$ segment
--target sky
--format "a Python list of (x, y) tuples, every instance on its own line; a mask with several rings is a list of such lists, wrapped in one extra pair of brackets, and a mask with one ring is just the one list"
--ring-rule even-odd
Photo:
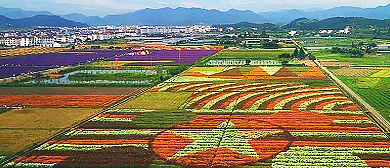
[(105, 16), (109, 14), (120, 14), (130, 12), (141, 9), (150, 8), (158, 8), (169, 7), (173, 8), (180, 7), (196, 7), (208, 9), (215, 9), (223, 11), (226, 11), (233, 8), (240, 10), (251, 10), (257, 13), (260, 12), (274, 11), (290, 9), (298, 9), (311, 10), (328, 9), (341, 6), (350, 6), (366, 8), (371, 8), (379, 6), (383, 6), (389, 4), (390, 0), (0, 0), (0, 6), (11, 8), (20, 8), (25, 10), (46, 11), (57, 14), (81, 13), (88, 16)]

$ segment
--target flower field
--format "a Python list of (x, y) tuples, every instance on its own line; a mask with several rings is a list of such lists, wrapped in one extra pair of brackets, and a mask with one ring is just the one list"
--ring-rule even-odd
[(228, 83), (170, 83), (168, 84), (164, 84), (150, 90), (151, 91), (171, 91), (196, 92), (180, 107), (183, 109), (190, 109), (213, 110), (217, 109), (232, 110), (249, 110), (253, 111), (258, 110), (316, 110), (359, 111), (359, 108), (349, 98), (345, 97), (341, 91), (336, 86), (316, 87), (310, 86), (303, 84), (294, 84), (290, 83), (276, 84), (252, 83), (248, 84)]
[(17, 106), (40, 107), (46, 106), (53, 107), (87, 107), (102, 106), (106, 106), (111, 104), (117, 101), (122, 98), (126, 97), (126, 95), (0, 95), (0, 104), (3, 106)]
[(298, 67), (258, 66), (256, 67), (193, 67), (150, 89), (145, 93), (116, 108), (105, 111), (63, 134), (26, 153), (5, 165), (7, 167), (176, 167), (233, 167), (237, 166), (256, 167), (390, 167), (390, 139), (364, 112), (316, 67)]
[(96, 117), (84, 125), (35, 149), (27, 154), (9, 163), (7, 167), (27, 167), (31, 164), (54, 167), (74, 167), (85, 166), (90, 167), (108, 165), (116, 167), (123, 166), (155, 166), (158, 160), (165, 161), (165, 165), (220, 167), (228, 167), (246, 165), (266, 164), (270, 167), (292, 166), (296, 167), (314, 165), (320, 167), (354, 167), (389, 166), (390, 141), (364, 114), (324, 114), (313, 111), (284, 110), (269, 114), (250, 114), (240, 115), (232, 114), (196, 115), (181, 117), (189, 112), (166, 113), (162, 111), (122, 109), (110, 111)]
[[(217, 52), (216, 50), (180, 50), (180, 58), (179, 55), (179, 51), (175, 50), (151, 50), (149, 54), (144, 55), (140, 54), (132, 55), (128, 55), (118, 56), (107, 60), (114, 60), (117, 58), (121, 61), (135, 61), (127, 64), (129, 65), (151, 65), (162, 64), (167, 65), (188, 64), (193, 64), (198, 60), (208, 55), (211, 55)], [(166, 62), (167, 60), (171, 62)]]
[(133, 50), (68, 50), (70, 51), (62, 52), (50, 53), (29, 55), (17, 57), (6, 58), (0, 59), (0, 66), (2, 71), (0, 74), (0, 78), (15, 76), (26, 73), (50, 69), (57, 68), (61, 66), (72, 65), (82, 63), (89, 61), (101, 60), (106, 58), (115, 56), (116, 55), (120, 55), (125, 54)]
[(283, 81), (289, 81), (312, 80), (328, 80), (320, 70), (316, 67), (299, 67), (299, 69), (291, 67), (286, 67), (270, 66), (272, 67), (264, 66), (258, 67), (226, 67), (222, 69), (214, 67), (209, 70), (205, 70), (207, 67), (195, 67), (185, 72), (180, 75), (170, 79), (168, 82), (185, 82), (208, 81), (225, 81), (229, 80), (254, 81), (276, 81), (274, 80)]
[[(103, 92), (104, 93), (95, 92), (95, 94), (90, 94), (86, 93), (78, 94), (77, 93), (81, 89), (70, 89), (64, 88), (60, 89), (49, 89), (57, 92), (62, 94), (39, 94), (39, 91), (35, 92), (29, 92), (37, 94), (21, 94), (17, 90), (15, 95), (11, 92), (10, 94), (4, 94), (0, 95), (0, 106), (12, 107), (14, 106), (18, 107), (22, 106), (33, 107), (86, 107), (107, 106), (125, 97), (135, 95), (147, 89), (148, 88), (128, 88), (127, 94), (122, 89), (120, 92), (109, 94), (108, 95), (109, 91)], [(64, 93), (68, 91), (69, 92), (74, 91), (74, 94)], [(42, 88), (37, 88), (37, 90), (42, 90)], [(66, 91), (60, 91), (64, 89)], [(40, 92), (47, 93), (42, 91)]]
[[(201, 66), (242, 66), (247, 65), (246, 60), (250, 60), (249, 65), (258, 66), (270, 66), (281, 65), (281, 61), (278, 60), (278, 55), (285, 53), (292, 54), (293, 50), (283, 49), (248, 49), (246, 50), (224, 50), (213, 55), (213, 56), (203, 60), (197, 63), (196, 65)], [(302, 61), (289, 61), (289, 64), (293, 64), (302, 65)]]

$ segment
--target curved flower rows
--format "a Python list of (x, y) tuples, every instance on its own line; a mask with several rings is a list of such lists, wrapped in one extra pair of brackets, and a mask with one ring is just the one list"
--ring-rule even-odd
[[(220, 109), (231, 110), (240, 109), (252, 111), (261, 110), (308, 110), (312, 109), (319, 110), (333, 110), (343, 105), (355, 104), (342, 94), (337, 87), (311, 87), (306, 85), (284, 84), (270, 84), (266, 85), (262, 84), (232, 84), (228, 83), (225, 87), (221, 84), (217, 84), (212, 86), (206, 86), (203, 88), (198, 88), (199, 93), (195, 94), (189, 98), (187, 102), (180, 107), (180, 109)], [(191, 86), (186, 86), (182, 88), (190, 88), (195, 85), (197, 87), (201, 85), (195, 84), (187, 84)], [(356, 111), (360, 109), (357, 108), (351, 108)], [(180, 87), (184, 85), (178, 84)], [(175, 84), (170, 84), (169, 87)], [(314, 109), (309, 107), (314, 106)], [(180, 89), (175, 89), (179, 91)], [(184, 91), (187, 89), (182, 89)]]

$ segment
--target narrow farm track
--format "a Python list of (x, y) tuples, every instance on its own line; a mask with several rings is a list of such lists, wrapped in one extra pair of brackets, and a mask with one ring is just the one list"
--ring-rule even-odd
[(388, 137), (390, 136), (390, 126), (389, 122), (385, 119), (371, 106), (367, 103), (355, 93), (347, 86), (340, 80), (331, 72), (326, 68), (328, 67), (321, 66), (323, 65), (316, 60), (314, 61), (316, 64), (316, 65), (329, 75), (330, 79), (333, 81), (346, 93), (356, 102), (362, 107), (367, 110), (365, 113), (370, 118), (381, 128)]
[(130, 93), (128, 93), (128, 97), (125, 98), (106, 108), (100, 112), (93, 115), (88, 118), (81, 121), (65, 129), (60, 132), (41, 142), (22, 152), (15, 156), (3, 161), (4, 162), (0, 163), (0, 167), (2, 167), (9, 162), (18, 158), (24, 155), (38, 147), (50, 141), (55, 139), (57, 137), (64, 135), (70, 131), (77, 128), (83, 124), (87, 123), (88, 122), (94, 118), (102, 114), (119, 106), (127, 102), (140, 95), (149, 90), (149, 88), (139, 88)]

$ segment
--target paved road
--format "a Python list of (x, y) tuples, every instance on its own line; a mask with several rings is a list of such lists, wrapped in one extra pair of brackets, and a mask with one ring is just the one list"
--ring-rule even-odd
[[(303, 48), (303, 47), (299, 45), (296, 41), (292, 39), (293, 43), (294, 41), (294, 45), (296, 45), (299, 49)], [(304, 49), (303, 51), (304, 51), (306, 55), (310, 54)]]
[(390, 126), (389, 122), (385, 119), (371, 106), (367, 103), (361, 98), (356, 94), (347, 86), (325, 67), (320, 64), (317, 60), (313, 61), (316, 63), (318, 67), (325, 71), (336, 84), (341, 87), (342, 90), (344, 91), (356, 101), (356, 102), (367, 110), (366, 114), (379, 125), (384, 132), (389, 136), (390, 134)]

